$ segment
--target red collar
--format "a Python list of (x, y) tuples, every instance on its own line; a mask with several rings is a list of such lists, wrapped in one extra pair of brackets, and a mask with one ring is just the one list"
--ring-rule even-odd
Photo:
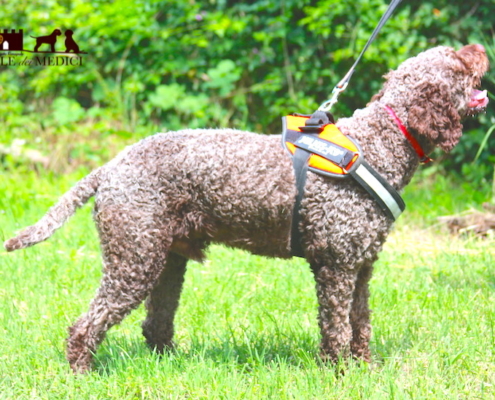
[(391, 107), (385, 104), (384, 107), (392, 118), (393, 118), (395, 122), (401, 131), (407, 139), (417, 154), (419, 158), (421, 163), (425, 164), (433, 160), (425, 155), (424, 151), (419, 143), (411, 134), (403, 124), (399, 118), (395, 113)]

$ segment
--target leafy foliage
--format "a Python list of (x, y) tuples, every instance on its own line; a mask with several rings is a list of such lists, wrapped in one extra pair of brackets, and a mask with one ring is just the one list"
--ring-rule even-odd
[[(234, 127), (268, 133), (279, 133), (281, 116), (290, 112), (310, 113), (327, 98), (331, 89), (344, 75), (365, 43), (388, 4), (383, 0), (300, 0), (236, 2), (226, 0), (196, 1), (118, 0), (110, 2), (73, 0), (45, 1), (7, 1), (0, 16), (0, 26), (25, 30), (25, 49), (34, 46), (34, 36), (50, 33), (55, 28), (72, 29), (82, 51), (86, 51), (82, 66), (38, 67), (28, 66), (0, 67), (0, 121), (6, 128), (0, 135), (0, 141), (7, 145), (15, 139), (25, 139), (27, 146), (40, 148), (49, 155), (57, 145), (69, 149), (83, 139), (90, 148), (89, 153), (105, 159), (108, 153), (97, 148), (108, 140), (135, 139), (159, 130), (174, 130), (186, 127)], [(458, 0), (432, 2), (404, 2), (367, 52), (347, 90), (334, 110), (337, 115), (345, 116), (364, 105), (381, 84), (381, 76), (407, 58), (430, 46), (442, 44), (458, 46), (469, 42), (494, 43), (490, 19), (493, 8), (492, 0), (481, 0), (473, 4)], [(452, 160), (459, 170), (468, 160), (472, 151), (461, 148)], [(495, 121), (491, 112), (480, 122), (469, 127), (482, 132)], [(494, 74), (487, 78), (491, 90), (495, 89)], [(66, 155), (62, 166), (75, 162), (72, 156)]]

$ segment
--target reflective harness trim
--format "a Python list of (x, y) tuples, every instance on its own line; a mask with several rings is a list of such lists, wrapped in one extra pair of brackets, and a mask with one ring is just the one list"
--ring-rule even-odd
[(326, 176), (337, 178), (346, 178), (350, 176), (358, 182), (375, 200), (386, 215), (395, 221), (405, 209), (405, 204), (399, 193), (376, 171), (365, 161), (362, 151), (357, 141), (341, 133), (339, 129), (333, 124), (324, 124), (318, 134), (318, 129), (310, 133), (303, 132), (304, 124), (298, 127), (294, 124), (300, 124), (308, 120), (309, 116), (293, 115), (283, 117), (283, 129), (282, 142), (284, 147), (292, 157), (296, 181), (297, 193), (294, 207), (291, 234), (291, 255), (304, 258), (304, 251), (301, 241), (301, 232), (299, 231), (301, 202), (304, 196), (304, 189), (308, 170)]
[(371, 194), (380, 205), (381, 209), (391, 218), (395, 221), (405, 209), (405, 204), (396, 190), (368, 164), (364, 160), (355, 171), (351, 174), (356, 181), (370, 194)]

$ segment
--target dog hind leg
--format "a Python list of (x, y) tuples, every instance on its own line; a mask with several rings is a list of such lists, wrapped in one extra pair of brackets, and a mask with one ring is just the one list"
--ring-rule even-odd
[(167, 256), (171, 243), (165, 231), (154, 226), (147, 226), (150, 218), (146, 215), (131, 215), (123, 212), (119, 206), (115, 211), (120, 210), (119, 219), (115, 219), (114, 213), (96, 212), (95, 217), (100, 229), (104, 262), (104, 273), (100, 287), (90, 306), (89, 311), (78, 320), (69, 330), (69, 337), (67, 341), (67, 358), (74, 372), (87, 372), (91, 367), (93, 355), (107, 332), (112, 326), (120, 323), (126, 315), (139, 306), (151, 292), (158, 281), (166, 262)]
[(184, 280), (184, 276), (188, 259), (171, 251), (169, 255), (164, 269), (160, 276), (158, 283), (152, 291), (146, 301), (147, 317), (142, 325), (144, 335), (149, 346), (159, 353), (163, 353), (165, 348), (171, 348), (173, 345), (172, 340), (174, 332), (174, 317), (179, 304), (179, 300)]
[[(98, 346), (104, 338), (107, 331), (113, 326), (120, 323), (131, 311), (140, 305), (151, 291), (161, 272), (160, 265), (166, 264), (162, 258), (158, 260), (148, 261), (143, 264), (137, 264), (131, 269), (125, 268), (129, 276), (126, 280), (124, 276), (116, 276), (111, 273), (105, 274), (96, 296), (91, 303), (89, 312), (81, 317), (69, 330), (70, 334), (67, 343), (67, 358), (74, 372), (87, 372), (91, 367), (93, 356)], [(138, 274), (142, 275), (140, 281), (136, 284), (132, 278)]]

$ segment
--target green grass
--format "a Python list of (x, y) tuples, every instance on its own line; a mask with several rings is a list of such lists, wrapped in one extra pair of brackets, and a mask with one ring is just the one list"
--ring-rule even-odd
[[(29, 249), (12, 253), (0, 252), (0, 399), (378, 399), (495, 399), (495, 310), (494, 243), (492, 239), (454, 238), (430, 228), (435, 216), (461, 211), (482, 201), (484, 196), (467, 187), (455, 188), (445, 179), (439, 178), (428, 183), (417, 181), (405, 194), (408, 210), (399, 222), (376, 265), (371, 291), (373, 335), (371, 344), (374, 360), (370, 365), (348, 364), (344, 376), (329, 366), (321, 365), (317, 358), (319, 335), (316, 319), (316, 301), (312, 276), (306, 264), (299, 260), (272, 260), (214, 245), (205, 264), (190, 262), (176, 324), (177, 351), (160, 359), (148, 350), (141, 335), (140, 321), (145, 317), (142, 307), (131, 314), (121, 325), (110, 330), (96, 357), (96, 370), (85, 376), (73, 376), (64, 356), (67, 328), (86, 309), (98, 286), (101, 266), (98, 242), (88, 206), (79, 211), (67, 225), (48, 241)], [(13, 232), (38, 220), (50, 205), (77, 180), (78, 176), (58, 177), (3, 172), (0, 176), (0, 239), (11, 237)]]

